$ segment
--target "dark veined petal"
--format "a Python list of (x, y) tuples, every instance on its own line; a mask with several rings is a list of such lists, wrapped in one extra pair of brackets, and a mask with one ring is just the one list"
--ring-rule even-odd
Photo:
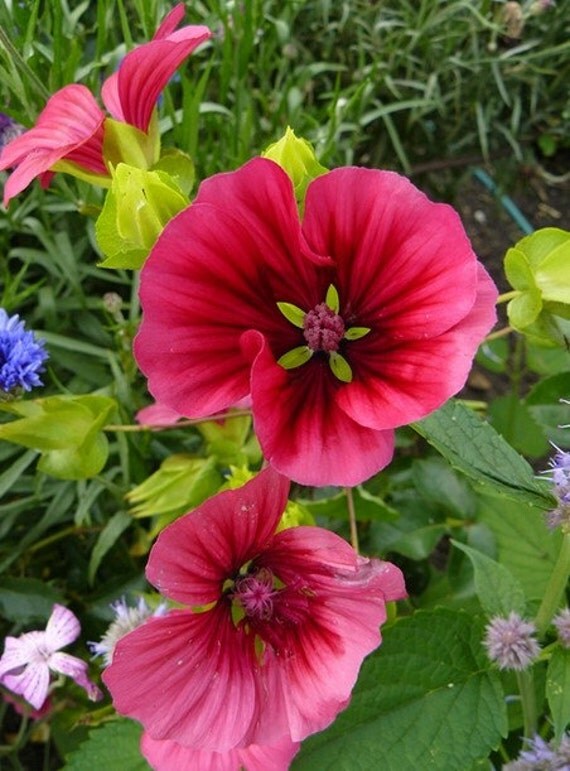
[(165, 596), (190, 606), (205, 605), (220, 599), (224, 580), (232, 577), (240, 567), (265, 548), (272, 538), (286, 505), (289, 488), (289, 480), (268, 467), (242, 487), (222, 492), (206, 501), (189, 514), (177, 520), (162, 531), (151, 551), (146, 572), (148, 580)]
[(495, 304), (498, 291), (484, 268), (478, 263), (475, 302), (464, 318), (449, 330), (438, 336), (424, 340), (406, 341), (391, 347), (384, 347), (381, 340), (372, 336), (364, 338), (353, 362), (357, 376), (349, 386), (337, 395), (337, 403), (349, 415), (363, 425), (378, 429), (392, 428), (420, 419), (439, 407), (465, 385), (478, 346), (496, 322)]
[(377, 328), (387, 341), (422, 340), (442, 333), (457, 323), (468, 313), (474, 302), (476, 282), (476, 259), (457, 213), (449, 206), (432, 202), (405, 178), (393, 172), (348, 167), (335, 170), (314, 180), (307, 191), (303, 230), (311, 247), (318, 252), (328, 254), (335, 261), (338, 274), (337, 283), (346, 323)]
[(148, 130), (150, 119), (158, 98), (168, 82), (182, 62), (192, 53), (197, 46), (211, 36), (210, 30), (203, 25), (185, 27), (164, 37), (160, 37), (138, 47), (126, 55), (117, 72), (110, 76), (103, 85), (101, 93), (104, 104), (114, 118), (129, 123), (144, 132)]
[(346, 386), (334, 377), (325, 358), (313, 357), (310, 362), (294, 370), (287, 370), (277, 364), (263, 336), (255, 332), (248, 332), (244, 337), (244, 344), (255, 357), (251, 379), (252, 406), (255, 429), (265, 457), (278, 470), (301, 484), (322, 486), (330, 484), (339, 485), (356, 485), (371, 476), (390, 462), (393, 452), (393, 432), (371, 430), (355, 422), (337, 405), (336, 399)]
[(171, 611), (162, 617), (153, 617), (119, 641), (114, 651), (112, 664), (104, 671), (103, 679), (112, 694), (115, 707), (119, 712), (139, 720), (152, 738), (223, 752), (240, 744), (256, 722), (259, 706), (256, 696), (257, 659), (251, 638), (233, 624), (227, 606), (217, 606), (206, 612)]
[(250, 329), (262, 331), (274, 344), (280, 355), (303, 342), (302, 334), (279, 311), (276, 303), (294, 300), (309, 309), (324, 297), (326, 282), (320, 287), (314, 263), (305, 256), (293, 192), (289, 179), (277, 165), (263, 159), (255, 159), (236, 172), (218, 175), (202, 184), (195, 202), (167, 225), (141, 272), (142, 324), (135, 343), (135, 354), (138, 364), (149, 379), (149, 389), (156, 399), (183, 415), (194, 417), (213, 414), (231, 406), (250, 393), (250, 360), (244, 356), (240, 343), (242, 333)]

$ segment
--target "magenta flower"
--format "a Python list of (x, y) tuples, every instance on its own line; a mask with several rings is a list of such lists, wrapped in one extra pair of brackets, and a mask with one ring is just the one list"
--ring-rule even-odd
[(400, 569), (389, 563), (361, 558), (337, 535), (317, 527), (298, 527), (275, 532), (287, 502), (289, 481), (269, 467), (241, 488), (220, 493), (162, 531), (150, 554), (146, 577), (166, 596), (187, 607), (147, 621), (117, 642), (112, 662), (102, 675), (118, 711), (140, 721), (151, 739), (172, 741), (187, 748), (224, 753), (257, 745), (267, 748), (285, 741), (298, 742), (308, 735), (325, 728), (348, 703), (363, 658), (381, 643), (379, 625), (386, 620), (385, 603), (406, 596)]
[(141, 752), (155, 771), (172, 771), (172, 769), (199, 769), (199, 771), (241, 771), (245, 768), (249, 771), (287, 771), (293, 758), (301, 745), (285, 738), (270, 746), (262, 746), (252, 745), (248, 747), (235, 749), (220, 753), (209, 750), (192, 749), (167, 740), (156, 740), (144, 733), (141, 742)]
[(194, 203), (168, 223), (142, 270), (143, 323), (135, 343), (135, 355), (156, 400), (188, 417), (203, 417), (225, 409), (250, 393), (256, 432), (267, 461), (291, 478), (306, 485), (355, 485), (389, 464), (393, 451), (393, 428), (423, 418), (463, 387), (479, 343), (495, 322), (496, 288), (473, 252), (456, 212), (447, 205), (432, 203), (406, 179), (394, 173), (360, 168), (341, 168), (314, 179), (307, 191), (304, 221), (300, 223), (291, 182), (283, 170), (269, 159), (256, 158), (235, 172), (215, 176), (203, 182)]
[[(62, 170), (87, 178), (94, 183), (108, 184), (109, 173), (104, 155), (105, 115), (88, 89), (82, 85), (72, 84), (64, 87), (53, 95), (40, 115), (35, 126), (5, 146), (0, 157), (0, 170), (16, 167), (5, 186), (3, 199), (5, 205), (39, 176), (46, 182), (51, 178), (50, 170)], [(149, 131), (152, 116), (158, 97), (180, 64), (201, 43), (212, 35), (206, 26), (189, 25), (176, 30), (184, 15), (184, 3), (179, 3), (167, 16), (155, 34), (153, 40), (136, 48), (125, 56), (118, 70), (105, 81), (102, 88), (102, 100), (112, 118), (135, 127), (145, 134)]]
[(50, 671), (70, 677), (80, 686), (85, 689), (91, 700), (97, 700), (102, 697), (100, 690), (89, 681), (86, 662), (68, 654), (60, 652), (61, 648), (71, 644), (80, 634), (80, 623), (73, 613), (62, 605), (55, 604), (45, 630), (28, 632), (17, 638), (9, 636), (5, 638), (5, 649), (0, 661), (0, 683), (12, 692), (21, 696), (36, 709), (40, 710), (48, 694), (50, 679)]

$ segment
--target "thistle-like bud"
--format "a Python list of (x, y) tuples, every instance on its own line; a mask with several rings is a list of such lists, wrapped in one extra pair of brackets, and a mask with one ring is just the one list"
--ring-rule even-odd
[(507, 669), (521, 671), (527, 668), (539, 654), (540, 647), (535, 637), (536, 629), (533, 623), (523, 620), (516, 612), (512, 611), (508, 618), (497, 616), (491, 619), (486, 628), (486, 634), (483, 643), (491, 660), (502, 670)]

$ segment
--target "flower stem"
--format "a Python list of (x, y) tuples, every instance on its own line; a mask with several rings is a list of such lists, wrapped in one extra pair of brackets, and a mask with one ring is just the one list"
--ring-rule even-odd
[(347, 502), (350, 530), (351, 543), (355, 551), (359, 554), (359, 547), (357, 525), (355, 508), (352, 488), (346, 486), (345, 491)]
[(128, 424), (124, 425), (110, 424), (102, 429), (109, 432), (133, 432), (156, 431), (173, 430), (207, 422), (223, 420), (239, 417), (250, 416), (252, 411), (248, 409), (230, 411), (213, 416), (191, 419), (181, 420), (173, 424)]
[(483, 342), (486, 343), (491, 341), (502, 337), (513, 332), (513, 328), (510, 326), (506, 326), (506, 327), (491, 333), (485, 338)]
[(537, 722), (537, 712), (534, 683), (534, 679), (531, 668), (517, 672), (517, 681), (521, 698), (521, 702), (523, 714), (523, 719), (524, 737), (531, 738), (536, 734)]
[(496, 303), (497, 305), (508, 301), (516, 297), (522, 293), (518, 290), (512, 290), (502, 294), (498, 296)]
[(554, 615), (558, 609), (565, 591), (570, 573), (570, 534), (564, 534), (561, 546), (557, 561), (553, 569), (540, 606), (535, 619), (535, 624), (539, 636), (544, 635)]

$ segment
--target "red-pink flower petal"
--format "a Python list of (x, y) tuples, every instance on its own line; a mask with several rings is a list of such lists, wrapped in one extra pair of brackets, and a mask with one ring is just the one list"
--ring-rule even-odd
[(121, 64), (118, 71), (109, 77), (102, 86), (102, 99), (107, 109), (114, 118), (133, 125), (142, 131), (147, 132), (153, 110), (162, 91), (179, 66), (192, 52), (200, 44), (212, 35), (208, 27), (190, 25), (138, 47), (126, 55)]
[(156, 739), (167, 739), (185, 745), (225, 752), (238, 744), (258, 719), (255, 691), (258, 665), (251, 641), (243, 631), (234, 626), (227, 608), (224, 604), (202, 613), (172, 611), (161, 617), (152, 618), (119, 641), (114, 651), (112, 664), (104, 671), (103, 680), (112, 693), (114, 705), (118, 711), (142, 722), (150, 736)]
[[(264, 675), (268, 680), (267, 690), (274, 702), (282, 704), (292, 740), (300, 740), (330, 724), (349, 701), (363, 658), (381, 643), (379, 627), (386, 619), (385, 602), (405, 598), (406, 592), (402, 572), (390, 563), (359, 558), (345, 542), (334, 534), (321, 528), (299, 527), (281, 531), (258, 561), (260, 566), (268, 566), (287, 585), (292, 585), (301, 578), (308, 588), (310, 611), (303, 623), (296, 626), (283, 624), (277, 632), (278, 656), (268, 652), (264, 664)], [(277, 720), (275, 713), (267, 719)], [(268, 716), (264, 709), (261, 716)]]
[(301, 746), (287, 737), (267, 746), (252, 745), (242, 748), (233, 749), (223, 753), (186, 747), (171, 741), (154, 740), (148, 733), (144, 733), (141, 740), (141, 751), (155, 771), (172, 771), (176, 769), (196, 769), (196, 771), (241, 771), (245, 768), (249, 771), (287, 771), (293, 758)]
[(162, 531), (151, 551), (146, 571), (147, 578), (163, 595), (190, 606), (203, 606), (220, 599), (224, 581), (265, 547), (271, 539), (286, 505), (290, 481), (268, 467), (246, 485), (238, 489), (225, 491), (207, 500), (192, 512), (177, 520)]
[(422, 340), (448, 330), (468, 313), (474, 303), (477, 262), (457, 213), (449, 205), (433, 203), (404, 177), (393, 172), (349, 167), (335, 170), (314, 180), (307, 190), (303, 230), (311, 247), (319, 253), (330, 254), (337, 266), (336, 286), (342, 303), (350, 304), (349, 313), (355, 317), (354, 325), (372, 327), (391, 343), (397, 344), (407, 340)]
[(77, 155), (84, 144), (91, 142), (97, 144), (98, 131), (102, 125), (105, 116), (88, 89), (81, 85), (73, 84), (64, 87), (53, 95), (48, 101), (35, 126), (8, 144), (2, 151), (0, 158), (0, 170), (16, 166), (4, 187), (4, 202), (5, 206), (16, 195), (27, 187), (33, 179), (48, 171), (56, 162), (74, 153), (74, 160), (85, 166), (87, 170), (96, 173), (107, 173), (103, 163), (96, 151), (92, 153), (86, 150)]
[(185, 14), (185, 6), (183, 2), (180, 2), (169, 12), (157, 29), (153, 37), (153, 40), (165, 38), (174, 32), (183, 19)]
[(358, 377), (337, 395), (337, 403), (350, 416), (364, 425), (377, 429), (392, 428), (421, 418), (439, 407), (462, 388), (466, 380), (479, 344), (496, 322), (495, 304), (497, 295), (496, 287), (482, 266), (478, 263), (475, 302), (465, 317), (448, 331), (436, 337), (420, 341), (403, 342), (384, 350), (381, 342), (362, 340), (358, 363)]
[(263, 159), (254, 159), (237, 173), (217, 175), (202, 184), (195, 202), (167, 225), (141, 272), (141, 296), (143, 319), (134, 347), (138, 364), (149, 379), (149, 389), (156, 399), (188, 417), (211, 415), (235, 404), (250, 393), (250, 362), (244, 357), (240, 344), (241, 334), (249, 329), (261, 330), (280, 347), (280, 355), (298, 344), (298, 331), (278, 311), (277, 302), (297, 298), (298, 304), (308, 309), (321, 300), (326, 290), (326, 275), (318, 282), (314, 265), (306, 256), (291, 183), (287, 176), (277, 165)]
[(163, 404), (157, 402), (143, 408), (136, 413), (136, 421), (141, 424), (154, 426), (169, 425), (173, 425), (179, 420), (184, 417), (179, 413)]
[(329, 484), (353, 486), (368, 478), (391, 462), (394, 446), (393, 430), (380, 431), (369, 429), (356, 422), (337, 406), (336, 397), (347, 387), (333, 377), (326, 361), (312, 361), (298, 369), (286, 370), (276, 363), (262, 335), (251, 331), (244, 338), (244, 346), (257, 354), (252, 367), (251, 382), (255, 430), (265, 457), (277, 470), (302, 484), (320, 486)]

